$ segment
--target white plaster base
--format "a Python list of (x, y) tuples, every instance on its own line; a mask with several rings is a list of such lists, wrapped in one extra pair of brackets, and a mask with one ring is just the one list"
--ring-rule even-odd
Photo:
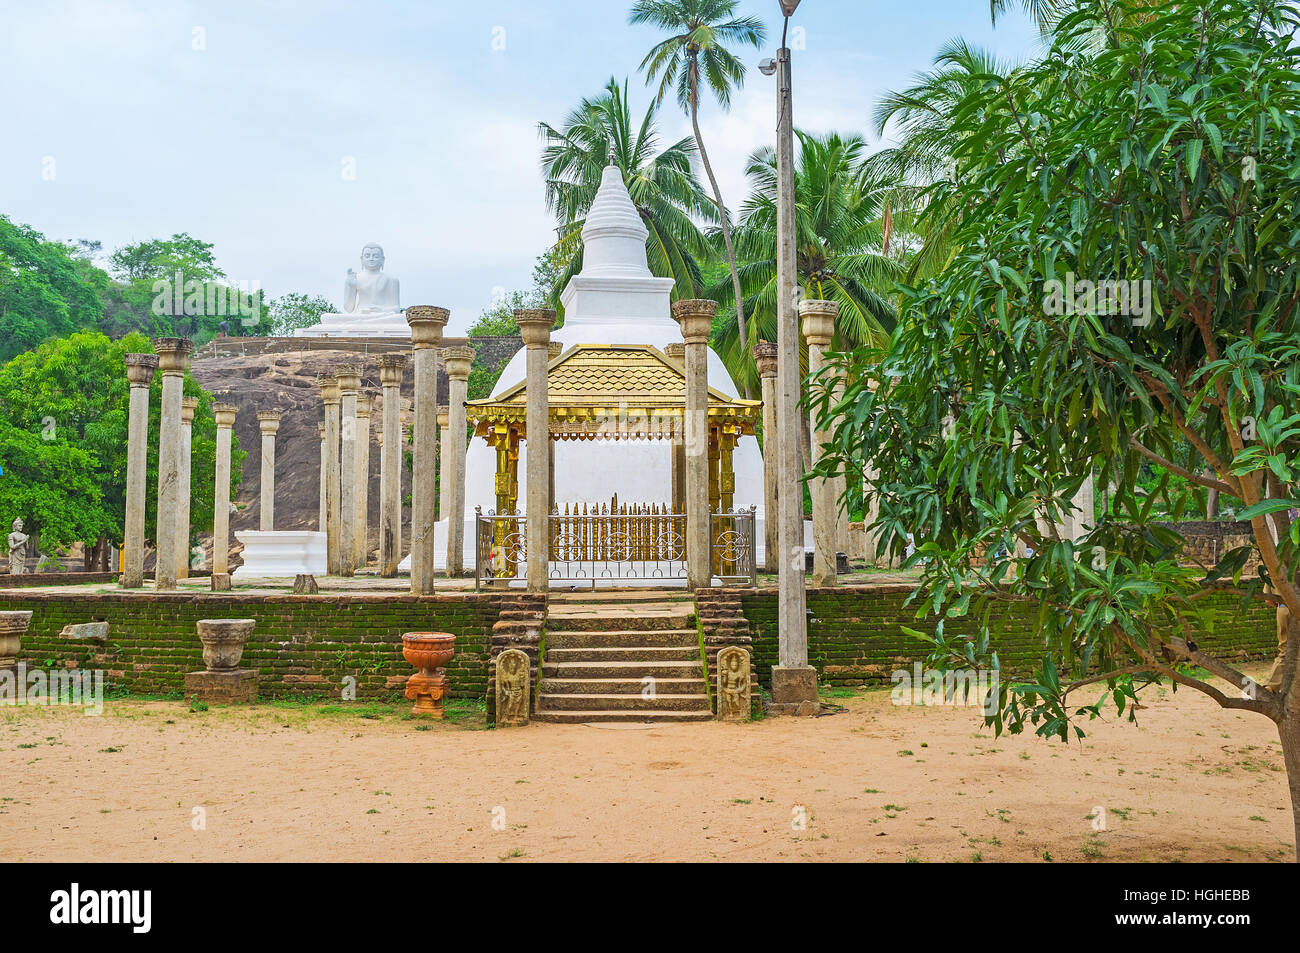
[(295, 329), (295, 337), (339, 337), (343, 338), (392, 337), (410, 340), (410, 328), (402, 311), (379, 314), (348, 314), (322, 313), (320, 323), (307, 328)]
[(244, 545), (242, 566), (231, 575), (233, 580), (245, 580), (255, 578), (291, 578), (304, 573), (324, 577), (327, 573), (326, 534), (321, 532), (289, 531), (264, 532), (256, 531), (235, 532), (235, 537)]

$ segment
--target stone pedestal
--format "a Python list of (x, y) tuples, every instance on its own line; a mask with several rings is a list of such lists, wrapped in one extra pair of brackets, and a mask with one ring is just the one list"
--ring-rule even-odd
[(214, 503), (213, 559), (214, 592), (216, 588), (215, 576), (229, 573), (230, 526), (230, 501), (232, 438), (232, 430), (237, 414), (237, 406), (227, 403), (214, 404), (214, 412), (217, 428)]
[(447, 498), (448, 541), (446, 571), (449, 578), (457, 578), (464, 574), (464, 532), (466, 491), (465, 468), (467, 425), (465, 402), (467, 395), (467, 382), (475, 355), (472, 347), (450, 347), (442, 350), (449, 381), (449, 427), (451, 431), (449, 465), (451, 476), (451, 486)]
[(549, 434), (548, 353), (550, 331), (555, 322), (556, 312), (550, 309), (520, 309), (513, 312), (526, 348), (526, 447), (527, 485), (526, 514), (527, 536), (526, 551), (528, 588), (532, 591), (545, 591), (548, 587), (550, 501), (548, 497), (551, 443)]
[(196, 701), (218, 704), (237, 704), (252, 703), (258, 701), (258, 672), (252, 669), (235, 669), (228, 671), (198, 671), (186, 673), (184, 677), (185, 697), (190, 704)]
[(177, 566), (177, 579), (185, 579), (189, 577), (193, 554), (190, 549), (191, 531), (191, 498), (193, 439), (193, 419), (199, 403), (198, 398), (186, 397), (182, 399), (182, 447), (180, 457), (180, 474), (179, 483), (180, 499), (177, 515), (177, 534), (179, 542)]
[(336, 368), (335, 375), (338, 380), (340, 395), (341, 444), (340, 463), (341, 484), (340, 499), (340, 574), (346, 577), (354, 575), (356, 567), (356, 535), (358, 531), (356, 516), (358, 434), (356, 418), (362, 368), (360, 364), (343, 364)]
[(260, 532), (274, 532), (274, 511), (276, 466), (275, 462), (276, 448), (276, 437), (281, 420), (281, 414), (277, 412), (262, 412), (257, 414), (261, 436), (260, 505)]
[(769, 706), (768, 713), (776, 715), (815, 715), (820, 711), (820, 705), (817, 698), (817, 678), (816, 669), (811, 666), (773, 666), (772, 671), (772, 702)]
[(407, 309), (406, 316), (413, 342), (415, 374), (411, 560), (411, 593), (418, 595), (433, 593), (435, 585), (434, 568), (434, 542), (437, 440), (436, 412), (437, 398), (436, 351), (449, 318), (448, 309), (418, 304)]
[(767, 572), (778, 573), (779, 485), (779, 458), (778, 443), (776, 381), (778, 366), (778, 348), (773, 342), (759, 342), (754, 348), (756, 363), (761, 379), (761, 395), (763, 406), (764, 521), (764, 565)]
[(400, 390), (407, 359), (402, 355), (385, 355), (380, 362), (380, 372), (383, 395), (381, 461), (380, 546), (380, 575), (385, 578), (396, 578), (402, 555), (401, 483), (403, 439), (402, 435)]
[(712, 580), (709, 502), (708, 376), (707, 369), (708, 340), (718, 303), (705, 299), (685, 299), (672, 304), (672, 312), (680, 325), (685, 343), (685, 444), (686, 548), (688, 583), (692, 589), (707, 588)]
[(193, 344), (189, 339), (165, 338), (154, 341), (163, 377), (159, 447), (155, 587), (157, 591), (176, 590), (177, 563), (180, 551), (187, 549), (189, 545), (177, 537), (177, 514), (180, 508), (183, 442), (182, 421), (183, 382)]
[(150, 387), (159, 364), (158, 356), (151, 354), (126, 354), (125, 361), (130, 390), (129, 407), (128, 453), (125, 524), (123, 555), (124, 569), (121, 584), (124, 588), (140, 588), (143, 584), (145, 533), (149, 406)]
[(226, 572), (214, 572), (210, 576), (210, 587), (212, 592), (224, 592), (232, 590), (232, 578), (230, 573)]
[[(835, 498), (835, 479), (817, 478), (809, 482), (813, 511), (814, 561), (812, 584), (820, 587), (836, 585), (836, 566), (838, 511), (838, 503)], [(809, 378), (814, 376), (825, 367), (825, 351), (831, 346), (839, 307), (835, 301), (805, 300), (799, 303), (798, 310), (802, 323), (803, 334), (808, 346)], [(815, 418), (810, 421), (812, 463), (814, 468), (822, 457), (821, 445), (830, 438), (827, 431), (817, 429), (817, 422)]]

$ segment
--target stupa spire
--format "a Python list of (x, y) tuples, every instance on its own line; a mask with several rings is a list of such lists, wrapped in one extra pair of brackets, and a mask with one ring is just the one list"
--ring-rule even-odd
[(609, 163), (603, 170), (600, 186), (588, 212), (582, 232), (584, 251), (582, 275), (592, 277), (650, 277), (645, 247), (648, 231), (634, 205), (624, 182), (622, 172), (615, 160), (615, 146), (611, 139), (609, 154)]

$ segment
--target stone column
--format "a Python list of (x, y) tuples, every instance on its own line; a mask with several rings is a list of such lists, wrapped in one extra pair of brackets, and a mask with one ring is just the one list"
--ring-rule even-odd
[(281, 420), (281, 414), (277, 412), (262, 412), (257, 414), (261, 436), (260, 505), (260, 515), (259, 530), (263, 532), (272, 532), (274, 527), (276, 437)]
[(341, 480), (339, 451), (341, 423), (340, 418), (340, 393), (337, 378), (330, 373), (318, 378), (325, 410), (325, 438), (323, 479), (325, 483), (326, 517), (324, 527), (327, 538), (327, 572), (331, 575), (338, 575), (341, 571), (341, 530), (340, 519), (341, 497)]
[(336, 369), (340, 393), (341, 446), (340, 459), (340, 574), (346, 577), (353, 576), (356, 568), (356, 496), (357, 420), (356, 416), (362, 369), (360, 364), (340, 364)]
[(779, 464), (776, 385), (778, 365), (778, 348), (773, 342), (759, 342), (754, 348), (756, 363), (761, 379), (761, 396), (763, 408), (764, 520), (764, 567), (768, 573), (778, 573), (779, 532)]
[(777, 88), (778, 92), (777, 167), (777, 275), (776, 298), (778, 358), (778, 448), (780, 456), (779, 484), (794, 491), (779, 494), (779, 542), (778, 665), (772, 668), (773, 710), (786, 712), (817, 711), (816, 670), (808, 664), (806, 600), (801, 479), (801, 386), (799, 326), (795, 308), (797, 273), (794, 196), (794, 156), (790, 50), (783, 46), (778, 52)]
[(440, 438), (438, 469), (439, 474), (436, 516), (438, 522), (446, 519), (449, 508), (448, 503), (452, 477), (450, 472), (451, 450), (451, 435), (448, 405), (439, 405), (437, 409), (437, 420)]
[(177, 565), (177, 579), (188, 579), (192, 555), (190, 551), (191, 527), (191, 497), (193, 438), (193, 420), (199, 401), (193, 397), (184, 397), (182, 401), (182, 446), (180, 458), (181, 471), (178, 485), (180, 492), (180, 500), (177, 512), (177, 531), (179, 542)]
[[(836, 482), (832, 479), (817, 478), (809, 482), (813, 513), (814, 557), (812, 581), (814, 586), (834, 586), (836, 582), (837, 518), (838, 503), (834, 497)], [(810, 380), (826, 365), (824, 355), (833, 338), (839, 307), (835, 301), (805, 300), (799, 303), (798, 312), (801, 319), (803, 334), (808, 346), (808, 371)], [(812, 462), (815, 467), (822, 457), (821, 444), (830, 439), (827, 431), (817, 429), (816, 421), (810, 419)]]
[(155, 587), (157, 591), (175, 590), (176, 586), (176, 567), (181, 543), (177, 536), (177, 515), (180, 504), (181, 457), (183, 448), (182, 417), (183, 382), (193, 344), (190, 340), (181, 338), (162, 338), (154, 342), (163, 376), (159, 449)]
[(380, 372), (383, 391), (383, 409), (381, 443), (380, 565), (381, 577), (394, 579), (398, 574), (398, 565), (402, 557), (401, 534), (401, 510), (402, 436), (400, 390), (406, 362), (405, 355), (385, 355), (380, 362)]
[[(680, 514), (685, 512), (685, 473), (686, 467), (684, 433), (680, 427), (671, 436), (671, 512)], [(685, 343), (674, 342), (665, 346), (664, 352), (667, 356), (684, 365), (685, 357)]]
[(550, 455), (548, 373), (550, 332), (555, 322), (556, 312), (550, 309), (520, 309), (513, 312), (526, 349), (526, 464), (528, 477), (526, 506), (527, 534), (526, 546), (528, 587), (530, 591), (547, 591), (549, 584), (549, 520), (550, 514), (549, 483)]
[(436, 478), (436, 408), (437, 388), (436, 351), (449, 317), (448, 309), (425, 305), (407, 307), (406, 317), (411, 329), (414, 354), (414, 432), (411, 560), (411, 590), (413, 594), (431, 594), (434, 590), (434, 541)]
[(355, 564), (358, 569), (365, 568), (368, 562), (368, 521), (369, 511), (368, 506), (370, 482), (370, 451), (372, 395), (363, 393), (359, 398), (356, 414), (357, 440), (356, 452), (355, 537)]
[(124, 359), (130, 388), (126, 504), (123, 553), (124, 569), (120, 584), (125, 588), (140, 588), (143, 584), (147, 478), (147, 467), (150, 388), (160, 361), (155, 354), (127, 354)]
[(708, 587), (712, 582), (708, 494), (709, 484), (708, 376), (707, 369), (708, 339), (718, 303), (703, 299), (678, 300), (672, 307), (674, 316), (680, 325), (685, 343), (685, 446), (686, 468), (685, 492), (687, 576), (691, 589)]
[(237, 409), (235, 405), (220, 403), (213, 406), (217, 426), (213, 545), (213, 562), (212, 569), (214, 576), (229, 573), (230, 525), (230, 502), (232, 435)]
[(318, 426), (320, 441), (319, 511), (318, 532), (326, 533), (327, 515), (326, 488), (327, 455), (326, 432), (325, 424), (321, 422)]
[(466, 489), (464, 464), (466, 455), (467, 425), (465, 402), (467, 395), (467, 382), (476, 353), (472, 347), (447, 347), (442, 351), (449, 381), (449, 428), (451, 432), (449, 463), (451, 474), (451, 490), (448, 496), (447, 514), (448, 524), (447, 574), (451, 578), (459, 577), (464, 572), (464, 528)]

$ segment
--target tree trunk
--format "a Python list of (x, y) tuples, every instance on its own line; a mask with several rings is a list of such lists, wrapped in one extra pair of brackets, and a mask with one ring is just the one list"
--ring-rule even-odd
[(1295, 700), (1288, 698), (1282, 719), (1278, 724), (1279, 736), (1286, 768), (1288, 785), (1291, 801), (1296, 852), (1295, 860), (1300, 861), (1300, 707)]
[[(751, 359), (741, 287), (732, 240), (728, 213), (725, 206), (704, 145), (698, 122), (698, 78), (694, 78), (692, 85), (691, 119), (695, 137), (701, 160), (712, 189), (719, 215), (725, 248), (733, 284), (738, 331), (742, 344), (742, 360)], [(742, 384), (746, 399), (752, 399), (752, 388), (748, 374)], [(696, 64), (692, 62), (692, 74), (697, 72)]]

